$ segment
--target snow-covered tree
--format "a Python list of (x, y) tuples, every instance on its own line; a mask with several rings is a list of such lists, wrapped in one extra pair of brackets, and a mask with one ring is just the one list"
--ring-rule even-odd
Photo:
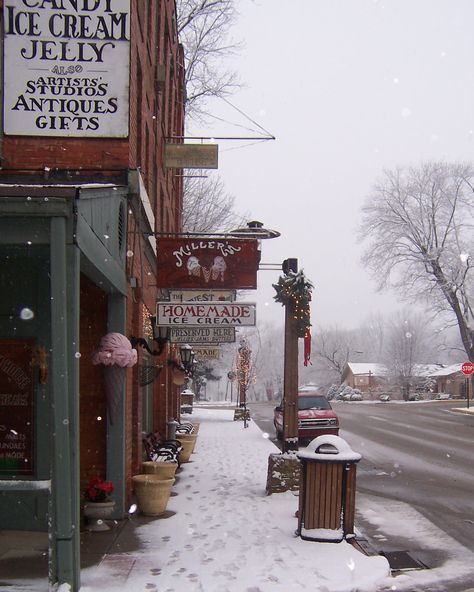
[(413, 300), (424, 299), (431, 308), (442, 314), (448, 313), (457, 325), (468, 358), (474, 362), (474, 260), (471, 252), (474, 227), (474, 170), (470, 165), (430, 162), (419, 167), (386, 171), (371, 193), (363, 208), (363, 217), (360, 231), (367, 244), (363, 260), (372, 272), (379, 288), (394, 287), (404, 298)]

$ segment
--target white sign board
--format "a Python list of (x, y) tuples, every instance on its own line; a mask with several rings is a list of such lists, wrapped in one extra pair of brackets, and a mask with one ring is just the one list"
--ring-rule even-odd
[(256, 322), (256, 307), (255, 303), (225, 303), (221, 302), (203, 303), (184, 303), (180, 304), (157, 302), (157, 324), (164, 326), (194, 325), (201, 326), (228, 326), (232, 327), (245, 326), (255, 326)]
[(236, 341), (236, 333), (234, 327), (189, 327), (171, 327), (170, 332), (170, 343), (197, 344), (211, 344), (232, 343)]
[(128, 137), (129, 112), (130, 0), (80, 0), (74, 1), (4, 0), (4, 130), (6, 134), (17, 135), (74, 137)]
[(196, 359), (199, 360), (216, 359), (220, 359), (221, 353), (221, 349), (218, 347), (193, 347), (193, 351), (195, 352)]
[(223, 290), (184, 290), (180, 291), (170, 291), (170, 302), (198, 302), (221, 301), (233, 302), (235, 300), (236, 292), (235, 290), (221, 291)]

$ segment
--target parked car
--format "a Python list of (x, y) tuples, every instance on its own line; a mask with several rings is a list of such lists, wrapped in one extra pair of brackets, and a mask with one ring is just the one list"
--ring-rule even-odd
[[(327, 434), (338, 435), (339, 429), (339, 420), (331, 405), (325, 396), (316, 391), (299, 390), (298, 395), (298, 440), (305, 441), (311, 440), (318, 436)], [(283, 402), (274, 409), (274, 423), (277, 439), (283, 439)]]

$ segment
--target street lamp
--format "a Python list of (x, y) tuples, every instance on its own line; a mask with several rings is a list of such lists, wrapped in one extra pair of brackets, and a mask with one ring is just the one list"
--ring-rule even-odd
[(236, 229), (229, 232), (229, 234), (235, 237), (240, 238), (251, 238), (260, 240), (276, 238), (280, 236), (280, 232), (273, 230), (264, 228), (263, 223), (258, 221), (249, 221), (246, 227)]
[(188, 343), (180, 347), (180, 355), (182, 364), (185, 369), (187, 373), (191, 372), (192, 370), (195, 354), (192, 348)]

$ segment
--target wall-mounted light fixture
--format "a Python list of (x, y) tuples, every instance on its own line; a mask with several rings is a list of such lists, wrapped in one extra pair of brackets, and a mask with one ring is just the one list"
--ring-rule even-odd
[(161, 355), (163, 353), (166, 343), (168, 343), (170, 339), (170, 327), (156, 326), (156, 317), (152, 316), (150, 318), (152, 326), (153, 336), (152, 340), (158, 344), (158, 350), (152, 349), (146, 339), (132, 336), (129, 338), (133, 348), (139, 346), (146, 350), (150, 355), (157, 356)]
[(185, 344), (180, 347), (180, 363), (173, 359), (168, 359), (167, 364), (174, 369), (184, 372), (187, 376), (191, 377), (195, 369), (195, 354), (192, 348), (189, 344)]

